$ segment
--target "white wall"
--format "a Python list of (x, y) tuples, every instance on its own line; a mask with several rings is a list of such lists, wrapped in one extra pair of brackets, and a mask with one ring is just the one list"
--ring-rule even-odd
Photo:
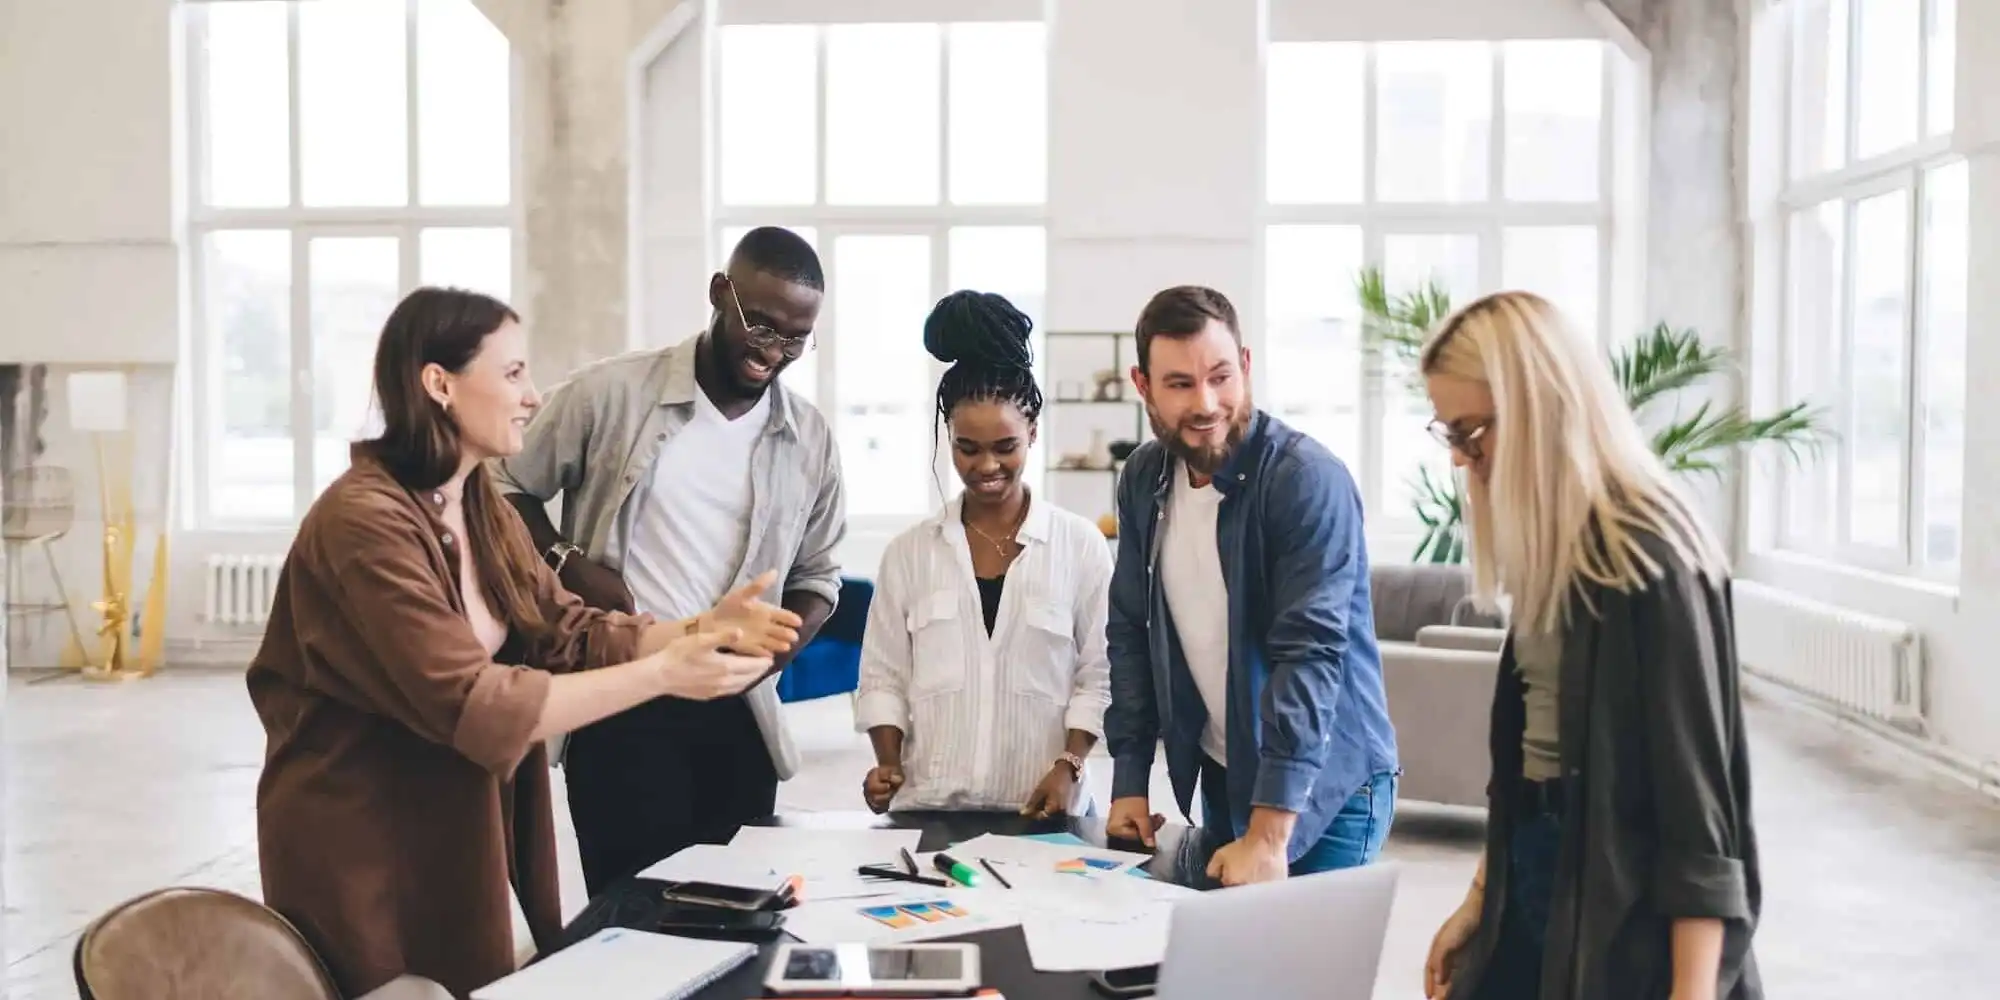
[[(1957, 75), (1957, 146), (1969, 159), (1971, 231), (1966, 376), (1971, 411), (1967, 420), (1960, 580), (1955, 588), (1849, 569), (1816, 560), (1768, 551), (1754, 552), (1744, 558), (1743, 575), (1828, 602), (1909, 622), (1922, 631), (1929, 667), (1927, 712), (1934, 736), (1952, 757), (2000, 776), (2000, 674), (1992, 655), (2000, 613), (2000, 478), (2000, 424), (1985, 418), (1980, 408), (1985, 393), (2000, 388), (2000, 227), (1991, 223), (2000, 217), (2000, 99), (2000, 3), (1959, 3)], [(1782, 280), (1767, 268), (1752, 273), (1759, 285)]]
[[(174, 5), (156, 0), (9, 0), (0, 6), (0, 119), (0, 318), (0, 361), (172, 363), (177, 356), (179, 303), (174, 214), (174, 98), (169, 25)], [(31, 98), (56, 93), (62, 100)]]
[[(164, 527), (171, 443), (173, 366), (179, 354), (182, 299), (176, 213), (178, 209), (175, 5), (157, 0), (8, 0), (0, 10), (0, 123), (0, 363), (49, 363), (45, 464), (70, 467), (79, 499), (75, 525), (55, 551), (85, 637), (94, 639), (95, 614), (88, 605), (102, 595), (101, 517), (94, 439), (71, 431), (63, 379), (76, 368), (116, 368), (130, 372), (127, 423), (140, 432), (133, 469), (142, 548), (135, 571), (135, 601), (150, 573), (152, 541)], [(60, 616), (16, 621), (12, 637), (15, 667), (54, 665), (68, 637)], [(37, 553), (24, 560), (29, 600), (51, 595), (45, 565)]]

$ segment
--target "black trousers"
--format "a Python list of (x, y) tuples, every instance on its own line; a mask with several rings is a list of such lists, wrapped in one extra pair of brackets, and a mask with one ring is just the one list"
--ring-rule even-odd
[(726, 844), (745, 823), (774, 813), (778, 777), (760, 730), (746, 701), (740, 696), (704, 702), (662, 697), (573, 733), (564, 766), (569, 805), (589, 894), (595, 898), (614, 882), (696, 843)]

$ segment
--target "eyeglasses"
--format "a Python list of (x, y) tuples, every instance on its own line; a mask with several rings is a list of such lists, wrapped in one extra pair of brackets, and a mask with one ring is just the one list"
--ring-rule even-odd
[(760, 352), (777, 345), (786, 359), (795, 359), (803, 354), (813, 338), (810, 333), (795, 337), (786, 337), (771, 327), (760, 324), (750, 324), (732, 280), (725, 276), (732, 300), (747, 335), (746, 342), (749, 349)]
[(1492, 425), (1493, 417), (1473, 419), (1465, 428), (1440, 420), (1433, 420), (1427, 426), (1428, 433), (1443, 446), (1460, 452), (1469, 460), (1477, 462), (1484, 457), (1480, 441)]

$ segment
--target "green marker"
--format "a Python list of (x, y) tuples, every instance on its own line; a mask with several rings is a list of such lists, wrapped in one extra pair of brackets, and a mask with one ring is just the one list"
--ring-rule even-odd
[(977, 872), (969, 866), (955, 860), (946, 854), (940, 852), (934, 856), (934, 867), (966, 887), (976, 887), (979, 880)]

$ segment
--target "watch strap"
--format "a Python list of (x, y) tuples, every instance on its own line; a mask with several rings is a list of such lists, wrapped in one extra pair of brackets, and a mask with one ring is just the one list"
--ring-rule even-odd
[(1069, 766), (1076, 778), (1080, 781), (1084, 767), (1083, 759), (1074, 753), (1064, 752), (1057, 757), (1055, 762)]

